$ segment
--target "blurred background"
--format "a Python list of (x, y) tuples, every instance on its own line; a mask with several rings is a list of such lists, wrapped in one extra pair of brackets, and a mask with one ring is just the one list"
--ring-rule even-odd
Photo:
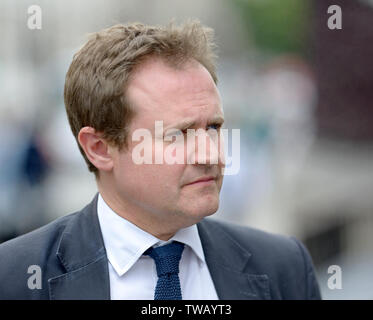
[[(223, 101), (227, 129), (241, 129), (240, 172), (233, 176), (225, 176), (221, 196), (221, 205), (215, 217), (277, 233), (294, 235), (304, 242), (313, 258), (324, 299), (373, 299), (373, 231), (373, 1), (367, 0), (203, 0), (153, 0), (79, 0), (51, 1), (1, 0), (0, 8), (0, 243), (30, 231), (61, 216), (79, 210), (93, 199), (97, 189), (93, 175), (89, 173), (70, 130), (63, 103), (64, 78), (73, 55), (87, 39), (87, 34), (118, 23), (138, 21), (150, 24), (165, 24), (173, 17), (178, 24), (191, 17), (200, 19), (202, 23), (214, 29), (219, 47), (218, 85)], [(42, 9), (42, 29), (30, 30), (27, 25), (28, 7), (36, 4)], [(337, 4), (342, 8), (342, 29), (330, 30), (328, 26), (328, 6)], [(327, 282), (330, 275), (327, 271), (330, 265), (339, 265), (342, 271), (342, 289), (328, 289)]]

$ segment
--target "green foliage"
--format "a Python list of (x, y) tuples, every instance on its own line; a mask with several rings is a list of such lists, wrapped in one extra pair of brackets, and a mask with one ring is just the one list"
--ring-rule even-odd
[(307, 45), (309, 18), (310, 8), (307, 0), (233, 0), (234, 5), (244, 19), (247, 27), (254, 38), (255, 44), (259, 49), (276, 53), (292, 52), (295, 53), (303, 53)]

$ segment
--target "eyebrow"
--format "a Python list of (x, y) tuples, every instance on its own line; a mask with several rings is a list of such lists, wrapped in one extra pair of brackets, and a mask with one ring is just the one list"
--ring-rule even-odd
[[(191, 127), (195, 126), (197, 122), (194, 120), (190, 118), (187, 118), (177, 124), (171, 125), (164, 128), (164, 131), (175, 128), (176, 129), (184, 130)], [(223, 125), (221, 124), (223, 124), (225, 120), (224, 119), (221, 115), (217, 115), (210, 119), (208, 121), (208, 125), (217, 124)]]

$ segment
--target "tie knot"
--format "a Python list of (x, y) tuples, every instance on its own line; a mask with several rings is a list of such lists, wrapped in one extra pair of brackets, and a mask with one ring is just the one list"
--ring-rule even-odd
[(162, 246), (154, 248), (152, 247), (145, 251), (143, 255), (148, 255), (154, 259), (156, 266), (157, 273), (158, 277), (168, 274), (179, 274), (179, 262), (181, 258), (184, 247), (184, 244), (174, 241), (169, 244)]

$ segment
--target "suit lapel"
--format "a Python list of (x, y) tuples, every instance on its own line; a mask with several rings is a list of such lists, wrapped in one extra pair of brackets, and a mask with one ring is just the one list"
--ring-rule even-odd
[(92, 202), (85, 207), (82, 211), (74, 215), (66, 227), (61, 237), (60, 244), (57, 253), (58, 258), (66, 270), (66, 273), (48, 280), (50, 299), (110, 299), (110, 288), (108, 266), (108, 262), (101, 232), (97, 215), (97, 203), (98, 195), (97, 193)]
[[(98, 193), (93, 200), (80, 212), (74, 215), (66, 227), (61, 237), (57, 255), (67, 273), (48, 279), (50, 299), (99, 299), (106, 300), (110, 299), (110, 284), (108, 268), (108, 262), (97, 215), (97, 205)], [(259, 274), (250, 267), (251, 254), (236, 242), (218, 223), (205, 218), (197, 225), (207, 264), (218, 295), (219, 299), (270, 299), (269, 280), (267, 275)]]
[(250, 265), (251, 253), (247, 251), (236, 241), (217, 223), (208, 219), (204, 219), (197, 225), (207, 264), (209, 270), (217, 292), (219, 299), (232, 299), (236, 300), (249, 299), (270, 299), (269, 282), (268, 276), (264, 274), (257, 274), (256, 270), (253, 270)]

